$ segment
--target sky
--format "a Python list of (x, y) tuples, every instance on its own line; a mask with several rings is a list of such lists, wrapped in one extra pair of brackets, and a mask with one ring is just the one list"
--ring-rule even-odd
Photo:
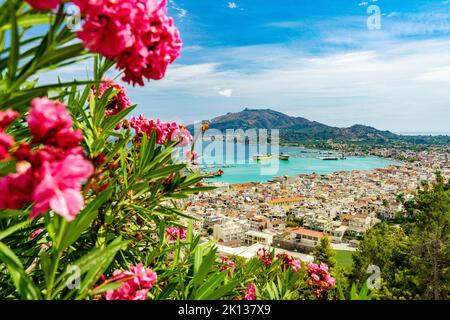
[[(149, 82), (143, 87), (126, 86), (130, 99), (138, 105), (135, 114), (143, 113), (148, 117), (187, 124), (231, 112), (238, 112), (245, 108), (264, 109), (270, 108), (294, 116), (299, 116), (334, 126), (345, 127), (359, 123), (394, 132), (450, 132), (450, 1), (440, 0), (271, 0), (238, 0), (234, 1), (216, 0), (169, 0), (169, 12), (180, 31), (183, 42), (182, 56), (169, 67), (163, 80)], [(85, 73), (86, 66), (78, 65), (64, 71), (71, 76)], [(379, 13), (379, 25), (373, 14)]]

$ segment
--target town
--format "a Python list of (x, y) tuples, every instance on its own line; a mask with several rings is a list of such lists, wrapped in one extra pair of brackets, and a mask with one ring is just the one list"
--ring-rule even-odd
[(290, 177), (278, 177), (266, 183), (215, 184), (218, 189), (192, 196), (185, 205), (186, 210), (196, 218), (195, 228), (204, 235), (205, 239), (215, 239), (218, 243), (219, 252), (251, 258), (261, 246), (270, 246), (311, 261), (313, 257), (309, 255), (324, 234), (330, 235), (334, 249), (354, 251), (360, 237), (377, 223), (383, 220), (393, 221), (404, 213), (403, 203), (411, 198), (422, 181), (434, 181), (437, 170), (446, 178), (450, 178), (450, 162), (448, 153), (429, 151), (414, 152), (391, 149), (377, 149), (375, 155), (398, 159), (414, 159), (414, 161), (403, 161), (396, 165), (369, 171), (336, 172), (329, 174), (306, 174)]

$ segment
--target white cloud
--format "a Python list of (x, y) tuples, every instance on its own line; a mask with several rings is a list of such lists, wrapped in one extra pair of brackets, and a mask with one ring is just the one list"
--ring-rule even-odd
[(229, 98), (232, 96), (233, 90), (231, 89), (223, 89), (225, 90), (220, 90), (219, 89), (218, 94), (224, 97)]
[(364, 1), (359, 3), (358, 2), (358, 6), (368, 6), (368, 2)]
[(181, 19), (187, 15), (188, 11), (185, 9), (180, 9), (177, 15), (177, 17)]
[(446, 66), (442, 67), (439, 67), (419, 75), (414, 80), (420, 81), (431, 82), (450, 82), (450, 66)]
[(233, 9), (237, 9), (238, 7), (238, 6), (236, 2), (228, 2), (228, 8)]
[(394, 17), (399, 15), (399, 13), (397, 12), (392, 12), (388, 14), (387, 13), (387, 17)]
[[(450, 98), (447, 85), (436, 85), (436, 83), (450, 80), (450, 41), (443, 39), (426, 41), (385, 43), (381, 46), (365, 50), (311, 57), (294, 50), (289, 52), (286, 48), (274, 46), (255, 46), (235, 48), (221, 48), (221, 53), (217, 55), (217, 63), (208, 63), (193, 65), (175, 65), (170, 67), (164, 80), (156, 82), (145, 90), (146, 95), (182, 94), (185, 100), (187, 96), (194, 101), (204, 101), (209, 107), (205, 109), (208, 114), (205, 118), (222, 113), (218, 108), (215, 113), (211, 106), (219, 106), (223, 108), (239, 108), (245, 105), (264, 108), (273, 108), (295, 116), (301, 116), (332, 125), (348, 126), (358, 122), (382, 129), (402, 131), (411, 131), (444, 130), (448, 126)], [(234, 58), (233, 63), (240, 61), (243, 66), (254, 56), (260, 66), (251, 71), (226, 67), (222, 63), (226, 56)], [(232, 105), (224, 105), (216, 96), (231, 97), (234, 92), (230, 88), (239, 88), (239, 96), (234, 98)]]
[(169, 0), (170, 7), (176, 11), (176, 15), (179, 20), (182, 21), (184, 17), (188, 14), (188, 11), (185, 9), (181, 7), (173, 0)]

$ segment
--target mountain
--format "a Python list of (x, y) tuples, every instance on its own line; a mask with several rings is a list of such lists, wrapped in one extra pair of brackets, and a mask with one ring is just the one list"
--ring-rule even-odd
[[(371, 127), (358, 124), (348, 128), (342, 128), (334, 127), (300, 117), (294, 117), (269, 109), (249, 109), (247, 108), (240, 112), (226, 114), (203, 122), (209, 124), (209, 128), (221, 130), (224, 134), (226, 129), (231, 129), (235, 130), (240, 129), (244, 130), (251, 129), (280, 129), (280, 137), (283, 142), (296, 143), (310, 141), (325, 141), (332, 139), (336, 142), (363, 142), (386, 143), (392, 140), (397, 140), (403, 137), (388, 131), (382, 131)], [(188, 129), (193, 131), (193, 125), (189, 125)]]

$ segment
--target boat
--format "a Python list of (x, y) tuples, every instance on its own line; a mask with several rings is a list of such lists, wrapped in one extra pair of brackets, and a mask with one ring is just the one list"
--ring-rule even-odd
[(332, 156), (323, 156), (319, 157), (319, 159), (326, 160), (335, 160), (346, 159), (346, 157), (342, 155), (334, 155)]
[(279, 155), (279, 160), (289, 160), (290, 156), (291, 155), (289, 155), (282, 153), (280, 154)]
[(219, 177), (223, 175), (224, 173), (224, 171), (220, 169), (219, 170), (212, 172), (206, 173), (205, 176), (206, 178), (210, 178)]
[(264, 160), (268, 160), (272, 159), (272, 155), (270, 154), (257, 154), (255, 155), (254, 155), (253, 159), (257, 161)]

